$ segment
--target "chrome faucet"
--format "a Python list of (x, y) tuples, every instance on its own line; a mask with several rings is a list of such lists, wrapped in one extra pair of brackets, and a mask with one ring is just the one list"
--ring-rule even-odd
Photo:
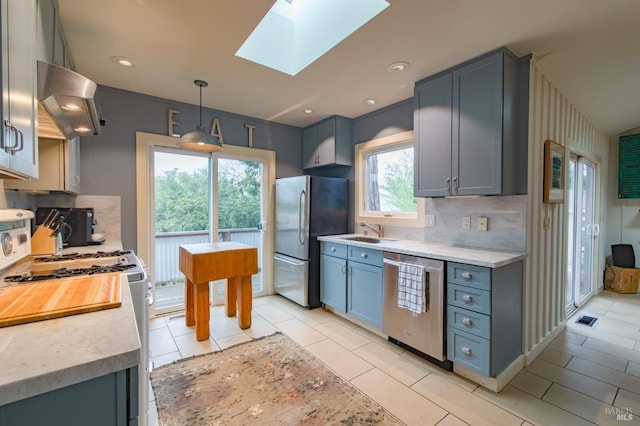
[(364, 221), (360, 221), (360, 226), (368, 228), (375, 232), (379, 238), (383, 237), (383, 232), (384, 228), (382, 224), (377, 224), (377, 228)]

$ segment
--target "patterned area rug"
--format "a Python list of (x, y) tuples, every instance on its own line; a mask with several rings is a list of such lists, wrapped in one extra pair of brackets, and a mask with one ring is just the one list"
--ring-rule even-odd
[(368, 425), (380, 424), (397, 425), (403, 424), (376, 403), (332, 372), (313, 356), (286, 336), (278, 333), (270, 336), (249, 342), (218, 352), (178, 361), (154, 370), (151, 375), (151, 382), (156, 398), (160, 425), (198, 426), (203, 425), (234, 424), (240, 425), (249, 424), (323, 425), (327, 424)]

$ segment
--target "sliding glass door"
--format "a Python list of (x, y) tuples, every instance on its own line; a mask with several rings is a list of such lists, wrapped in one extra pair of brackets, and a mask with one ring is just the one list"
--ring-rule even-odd
[(175, 148), (155, 147), (152, 152), (153, 182), (153, 240), (154, 289), (155, 293), (155, 312), (160, 313), (184, 309), (184, 277), (178, 267), (179, 246), (183, 244), (205, 243), (211, 241), (212, 230), (211, 223), (211, 179), (212, 161), (209, 155), (189, 152)]
[(596, 216), (596, 165), (583, 157), (571, 155), (569, 171), (568, 202), (568, 275), (565, 300), (566, 304), (566, 315), (570, 315), (583, 304), (586, 299), (592, 294), (596, 280), (595, 274), (597, 264), (594, 260), (599, 232), (599, 226)]
[[(179, 245), (223, 241), (241, 242), (256, 247), (258, 251), (258, 273), (252, 276), (253, 296), (266, 295), (271, 287), (271, 269), (267, 260), (272, 258), (272, 236), (268, 225), (270, 190), (273, 186), (275, 157), (273, 152), (242, 147), (226, 146), (224, 151), (213, 154), (191, 152), (175, 148), (175, 138), (167, 138), (166, 145), (157, 143), (162, 137), (153, 136), (154, 143), (148, 145), (146, 165), (139, 161), (139, 173), (147, 175), (148, 203), (140, 203), (138, 216), (149, 221), (148, 252), (142, 248), (150, 268), (154, 295), (154, 314), (170, 312), (184, 309), (184, 277), (178, 269)], [(212, 283), (211, 304), (224, 304), (225, 280)]]

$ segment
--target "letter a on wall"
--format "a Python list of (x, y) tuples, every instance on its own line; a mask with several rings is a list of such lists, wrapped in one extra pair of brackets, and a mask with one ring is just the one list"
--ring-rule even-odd
[(218, 118), (214, 118), (212, 124), (211, 131), (211, 135), (218, 138), (221, 144), (223, 144), (223, 137), (221, 129), (219, 120)]

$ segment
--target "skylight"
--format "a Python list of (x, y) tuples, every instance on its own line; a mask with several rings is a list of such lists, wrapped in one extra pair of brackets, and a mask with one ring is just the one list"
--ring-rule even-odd
[(277, 0), (274, 5), (235, 54), (240, 57), (288, 74), (294, 76), (389, 6), (388, 2), (383, 0)]

